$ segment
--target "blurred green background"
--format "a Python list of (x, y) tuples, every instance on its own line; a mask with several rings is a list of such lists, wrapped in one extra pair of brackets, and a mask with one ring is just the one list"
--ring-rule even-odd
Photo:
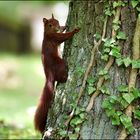
[(33, 121), (34, 112), (41, 92), (43, 88), (45, 80), (42, 65), (40, 52), (41, 50), (41, 45), (43, 37), (43, 26), (42, 19), (43, 17), (50, 18), (52, 13), (59, 20), (61, 25), (65, 25), (66, 20), (68, 12), (68, 1), (0, 1), (0, 139), (15, 139), (30, 138), (34, 139), (37, 138), (41, 138), (41, 135), (34, 130)]

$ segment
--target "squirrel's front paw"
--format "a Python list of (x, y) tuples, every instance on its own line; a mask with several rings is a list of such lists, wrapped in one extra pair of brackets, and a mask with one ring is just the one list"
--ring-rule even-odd
[(77, 33), (79, 32), (81, 28), (78, 27), (74, 29), (74, 32)]

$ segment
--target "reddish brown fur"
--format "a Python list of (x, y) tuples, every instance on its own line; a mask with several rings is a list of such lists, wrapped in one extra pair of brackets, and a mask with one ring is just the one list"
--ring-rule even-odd
[[(35, 128), (42, 133), (45, 129), (46, 122), (48, 110), (50, 108), (52, 99), (53, 98), (54, 82), (57, 81), (60, 83), (62, 83), (66, 82), (68, 74), (67, 69), (67, 67), (64, 60), (59, 57), (58, 52), (58, 46), (63, 42), (71, 38), (75, 33), (79, 32), (80, 29), (79, 28), (75, 29), (71, 32), (62, 33), (65, 29), (65, 27), (63, 26), (59, 26), (59, 22), (52, 16), (52, 18), (48, 20), (45, 18), (43, 18), (44, 26), (44, 37), (42, 47), (42, 60), (45, 74), (46, 78), (46, 81), (44, 89), (40, 99), (40, 101), (36, 111), (34, 120), (35, 124)], [(58, 33), (57, 34), (57, 30), (59, 30), (62, 32)]]

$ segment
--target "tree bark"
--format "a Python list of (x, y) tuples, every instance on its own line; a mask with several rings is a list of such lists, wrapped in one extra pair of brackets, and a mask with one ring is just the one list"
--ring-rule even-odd
[[(47, 128), (50, 127), (56, 130), (61, 128), (61, 124), (66, 123), (67, 118), (73, 109), (72, 104), (76, 103), (82, 83), (84, 77), (84, 73), (87, 68), (90, 61), (91, 53), (92, 48), (94, 47), (97, 40), (95, 40), (95, 34), (102, 34), (105, 17), (104, 8), (105, 10), (105, 4), (100, 0), (82, 1), (76, 0), (72, 0), (69, 4), (69, 13), (67, 21), (68, 29), (69, 31), (76, 27), (80, 27), (81, 29), (79, 33), (75, 35), (72, 39), (66, 42), (64, 48), (64, 59), (68, 62), (69, 70), (69, 76), (67, 82), (64, 84), (57, 85), (54, 98), (54, 101), (49, 112), (47, 123)], [(110, 120), (107, 116), (104, 110), (101, 106), (103, 101), (108, 97), (100, 92), (96, 98), (92, 108), (86, 115), (86, 121), (80, 125), (79, 138), (86, 139), (117, 139), (119, 135), (122, 128), (118, 127), (112, 125)], [(128, 1), (128, 5), (121, 8), (120, 18), (121, 24), (121, 29), (125, 34), (127, 38), (126, 40), (119, 41), (119, 45), (121, 46), (121, 53), (123, 57), (132, 56), (132, 42), (134, 34), (136, 23), (136, 12), (132, 6)], [(116, 90), (119, 85), (128, 85), (129, 79), (130, 67), (125, 68), (124, 66), (118, 67), (115, 60), (109, 71), (110, 79), (103, 83), (110, 91), (111, 95), (116, 95), (120, 93)], [(100, 58), (103, 52), (103, 48), (102, 43), (95, 53), (95, 59), (89, 76), (95, 79), (99, 78), (98, 72), (106, 66), (106, 62)], [(86, 109), (90, 99), (90, 96), (87, 91), (87, 86), (86, 86), (77, 106), (81, 107)], [(107, 21), (107, 25), (105, 38), (111, 38), (112, 34), (112, 26), (113, 16), (109, 16)], [(134, 135), (133, 135), (128, 138), (139, 138), (140, 130), (137, 129)], [(137, 120), (134, 120), (134, 125), (139, 128), (140, 124)], [(73, 132), (71, 126), (67, 126), (67, 130)], [(140, 87), (140, 82), (137, 77), (137, 87)], [(139, 103), (137, 100), (137, 104)]]

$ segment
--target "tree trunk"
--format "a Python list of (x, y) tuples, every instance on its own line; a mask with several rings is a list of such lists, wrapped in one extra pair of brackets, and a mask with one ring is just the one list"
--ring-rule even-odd
[[(119, 66), (116, 61), (116, 57), (110, 53), (109, 58), (103, 59), (104, 49), (104, 44), (105, 42), (101, 40), (102, 33), (104, 29), (105, 25), (105, 20), (107, 21), (105, 30), (105, 34), (104, 39), (108, 38), (114, 38), (120, 46), (121, 50), (121, 55), (125, 58), (129, 56), (132, 58), (132, 51), (133, 39), (136, 25), (137, 13), (129, 1), (125, 3), (125, 5), (113, 7), (113, 1), (107, 2), (103, 2), (99, 0), (83, 1), (76, 0), (72, 0), (69, 4), (69, 13), (67, 23), (69, 30), (71, 30), (76, 27), (80, 27), (81, 29), (79, 33), (75, 35), (72, 39), (66, 42), (64, 48), (64, 58), (67, 62), (69, 67), (69, 76), (67, 82), (64, 84), (57, 85), (55, 93), (54, 101), (49, 112), (46, 128), (53, 127), (52, 138), (62, 138), (67, 137), (71, 138), (94, 139), (117, 139), (119, 136), (123, 128), (122, 125), (116, 126), (112, 125), (111, 119), (106, 115), (105, 111), (102, 107), (102, 104), (105, 99), (112, 95), (118, 95), (120, 94), (117, 89), (120, 85), (129, 85), (129, 80), (131, 69), (131, 64), (127, 68), (123, 65)], [(113, 28), (113, 22), (118, 8), (120, 12), (119, 18), (120, 24), (119, 23), (120, 28), (115, 30)], [(136, 120), (133, 119), (134, 125), (136, 129), (136, 132), (132, 134), (130, 138), (140, 138), (139, 132), (140, 133), (139, 129), (140, 123)], [(79, 95), (85, 74), (88, 67), (90, 67), (90, 69), (87, 75), (88, 79), (84, 79), (86, 80), (85, 87), (83, 86), (84, 91), (82, 93), (80, 98)], [(107, 80), (102, 76), (105, 71), (102, 71), (110, 60), (112, 61), (107, 69), (109, 77), (111, 79)], [(97, 96), (95, 100), (91, 109), (87, 108), (87, 107), (94, 92), (96, 92)], [(106, 87), (110, 94), (111, 95), (107, 95), (102, 93), (101, 87)], [(125, 33), (126, 38), (121, 36), (116, 38), (118, 30)], [(114, 14), (108, 13), (104, 14), (107, 8), (107, 4), (111, 8)], [(99, 46), (95, 49), (93, 54), (92, 53), (93, 49), (101, 39)], [(96, 82), (92, 82), (94, 89), (89, 86), (91, 79)], [(94, 59), (90, 66), (89, 64), (92, 55), (94, 55)], [(140, 87), (140, 82), (137, 76), (137, 88)], [(74, 114), (71, 114), (72, 117), (69, 116), (73, 109)], [(93, 94), (88, 94), (93, 91)], [(99, 82), (101, 84), (98, 88)], [(102, 85), (100, 82), (98, 81), (102, 81)], [(134, 105), (138, 104), (138, 100), (136, 104)]]

